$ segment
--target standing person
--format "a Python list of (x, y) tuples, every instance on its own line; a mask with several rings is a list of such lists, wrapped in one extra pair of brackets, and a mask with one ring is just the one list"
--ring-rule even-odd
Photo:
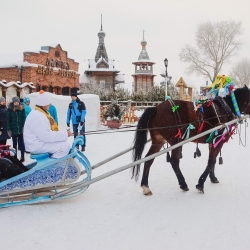
[[(32, 110), (30, 106), (30, 98), (28, 97), (23, 97), (25, 98), (19, 100), (22, 102), (22, 103), (24, 107), (25, 111), (25, 120), (29, 114)], [(21, 148), (20, 144), (18, 142), (18, 150), (22, 149)], [(31, 153), (25, 150), (25, 146), (24, 144), (24, 149), (26, 153)]]
[(30, 152), (34, 154), (47, 153), (51, 154), (51, 158), (60, 158), (66, 156), (69, 152), (71, 147), (67, 140), (69, 136), (73, 136), (70, 130), (62, 129), (59, 130), (57, 125), (55, 121), (51, 116), (48, 110), (51, 103), (51, 98), (50, 93), (41, 90), (38, 95), (36, 99), (36, 105), (34, 111), (33, 109), (27, 118), (24, 127), (24, 137), (26, 149)]
[(58, 126), (58, 120), (56, 107), (52, 104), (51, 104), (48, 111), (52, 117), (53, 117), (57, 124)]
[(11, 139), (10, 138), (7, 132), (7, 127), (6, 112), (7, 110), (6, 105), (6, 101), (4, 97), (0, 97), (0, 145), (6, 145), (7, 139)]
[(23, 134), (23, 129), (25, 121), (25, 111), (23, 106), (20, 102), (20, 101), (19, 97), (13, 97), (12, 100), (9, 105), (7, 111), (7, 131), (9, 136), (12, 137), (13, 145), (13, 149), (14, 147), (17, 151), (17, 141), (20, 146), (21, 154), (20, 162), (24, 162), (25, 161), (24, 156), (24, 151), (25, 151), (24, 147)]
[(22, 104), (23, 104), (25, 111), (25, 117), (27, 118), (28, 115), (32, 110), (30, 106), (30, 98), (28, 97), (24, 97), (23, 100)]
[(69, 128), (71, 118), (72, 116), (72, 123), (73, 127), (74, 139), (78, 134), (78, 129), (79, 131), (81, 133), (79, 134), (84, 136), (84, 143), (82, 146), (82, 151), (85, 151), (86, 143), (85, 128), (85, 124), (86, 108), (84, 102), (83, 102), (78, 98), (76, 93), (72, 93), (71, 96), (72, 101), (69, 105), (67, 113), (67, 125)]

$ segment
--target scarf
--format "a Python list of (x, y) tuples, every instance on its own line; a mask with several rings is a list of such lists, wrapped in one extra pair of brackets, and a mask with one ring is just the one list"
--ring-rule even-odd
[(35, 106), (35, 109), (43, 113), (44, 114), (45, 114), (49, 121), (51, 126), (51, 130), (54, 131), (59, 131), (58, 126), (55, 121), (53, 117), (50, 115), (48, 111), (42, 110), (44, 109), (37, 107), (39, 106)]

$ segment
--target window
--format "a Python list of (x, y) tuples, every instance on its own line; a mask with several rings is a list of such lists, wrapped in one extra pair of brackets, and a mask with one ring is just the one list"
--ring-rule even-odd
[(55, 57), (60, 57), (60, 52), (59, 51), (55, 51)]
[(100, 81), (100, 86), (101, 88), (105, 88), (105, 81), (103, 80)]

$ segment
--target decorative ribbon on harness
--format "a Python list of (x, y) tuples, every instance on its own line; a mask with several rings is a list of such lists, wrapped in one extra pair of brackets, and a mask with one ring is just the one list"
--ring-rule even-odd
[(182, 137), (183, 140), (186, 135), (186, 138), (184, 139), (188, 139), (190, 135), (190, 129), (195, 129), (195, 127), (191, 124), (189, 124), (189, 125), (184, 133)]
[(212, 99), (210, 99), (209, 104), (208, 102), (207, 107), (209, 107), (212, 103)]
[(236, 128), (235, 126), (233, 130), (232, 128), (232, 130), (229, 135), (229, 136), (225, 142), (228, 142), (231, 136), (235, 133)]
[[(227, 139), (225, 138), (228, 133), (231, 137), (232, 134), (231, 133), (232, 131), (229, 131), (232, 129), (233, 125), (229, 125), (229, 127), (226, 127), (223, 132), (223, 134), (218, 136), (214, 138), (213, 143), (213, 147), (216, 148), (217, 146), (221, 141)], [(218, 138), (219, 136), (220, 138), (219, 140), (215, 142), (216, 138)], [(233, 131), (234, 132), (235, 128)]]
[(176, 138), (177, 137), (181, 139), (182, 138), (182, 134), (180, 129), (179, 127), (178, 132), (174, 137)]
[(172, 112), (175, 112), (179, 107), (180, 106), (174, 105), (172, 108)]
[(210, 142), (215, 135), (217, 136), (218, 134), (218, 130), (216, 130), (212, 132), (211, 131), (210, 135), (206, 141), (206, 143)]
[(198, 134), (201, 133), (202, 130), (204, 125), (204, 121), (203, 120), (198, 130)]

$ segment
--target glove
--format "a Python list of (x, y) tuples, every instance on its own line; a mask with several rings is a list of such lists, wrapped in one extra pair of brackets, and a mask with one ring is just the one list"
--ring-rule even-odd
[(80, 122), (80, 126), (84, 126), (84, 122)]
[(7, 130), (7, 133), (9, 137), (12, 137), (12, 131), (11, 130)]
[(67, 123), (67, 126), (70, 127), (70, 125), (71, 124)]

